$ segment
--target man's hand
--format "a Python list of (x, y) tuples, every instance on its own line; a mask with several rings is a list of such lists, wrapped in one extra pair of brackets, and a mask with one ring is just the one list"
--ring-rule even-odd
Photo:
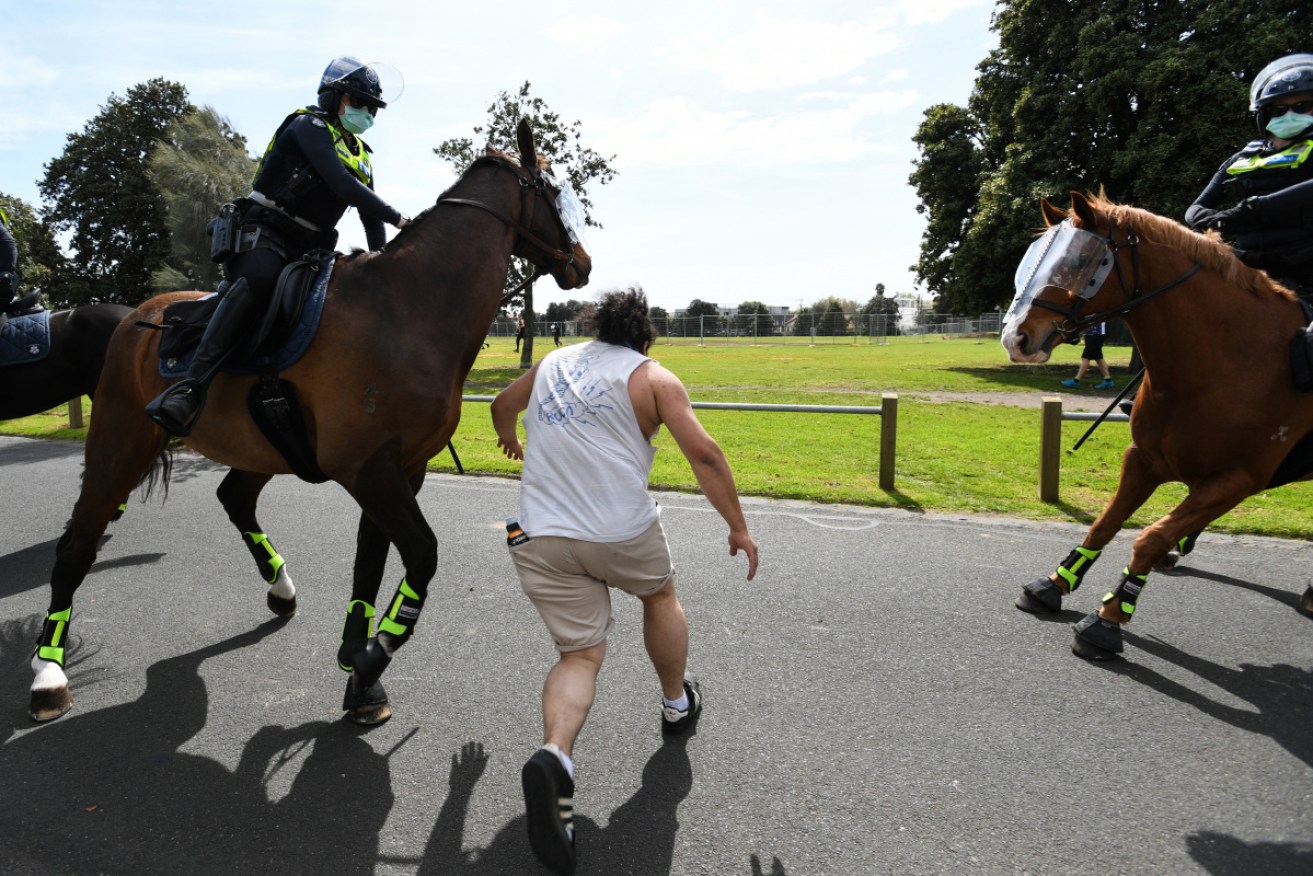
[(753, 581), (758, 565), (758, 547), (751, 535), (745, 531), (731, 531), (729, 538), (729, 552), (731, 556), (736, 556), (741, 549), (746, 553), (749, 564), (748, 568), (747, 581)]
[(1260, 223), (1260, 211), (1257, 202), (1252, 198), (1247, 198), (1231, 208), (1217, 212), (1211, 219), (1214, 227), (1225, 233), (1234, 233), (1246, 231), (1251, 229)]
[(517, 436), (507, 438), (499, 435), (497, 443), (500, 448), (508, 459), (523, 461), (524, 455), (524, 448), (522, 443)]

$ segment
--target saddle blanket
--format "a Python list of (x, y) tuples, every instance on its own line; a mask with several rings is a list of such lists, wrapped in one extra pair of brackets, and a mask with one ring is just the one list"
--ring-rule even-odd
[(9, 317), (0, 331), (0, 366), (32, 363), (44, 359), (50, 351), (50, 342), (49, 311), (42, 310), (34, 313)]
[[(307, 295), (296, 322), (288, 328), (286, 338), (272, 351), (243, 356), (235, 356), (223, 365), (221, 372), (250, 375), (281, 371), (298, 361), (308, 348), (316, 333), (322, 314), (327, 288), (332, 272), (332, 258), (322, 263), (317, 279)], [(185, 375), (195, 354), (195, 348), (176, 358), (161, 359), (159, 369), (162, 377), (171, 378)]]

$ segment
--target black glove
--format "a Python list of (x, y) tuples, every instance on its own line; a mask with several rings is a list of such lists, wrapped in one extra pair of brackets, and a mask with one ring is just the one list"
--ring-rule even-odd
[(1249, 230), (1260, 224), (1260, 212), (1254, 198), (1247, 198), (1231, 208), (1216, 213), (1212, 218), (1214, 226), (1225, 233), (1232, 234)]
[(1220, 211), (1202, 207), (1192, 208), (1186, 218), (1190, 228), (1196, 231), (1201, 232), (1217, 227), (1217, 218)]

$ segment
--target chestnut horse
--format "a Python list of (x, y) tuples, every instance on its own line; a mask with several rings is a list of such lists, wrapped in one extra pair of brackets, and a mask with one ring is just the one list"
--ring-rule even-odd
[[(416, 500), (429, 460), (446, 446), (460, 418), (463, 384), (503, 298), (510, 256), (521, 255), (567, 290), (585, 285), (592, 264), (576, 227), (582, 212), (568, 187), (545, 174), (528, 125), (522, 121), (517, 132), (518, 155), (490, 150), (380, 252), (339, 257), (331, 276), (320, 326), (304, 356), (281, 373), (296, 388), (316, 466), (345, 489), (361, 507), (351, 598), (338, 663), (350, 674), (343, 708), (357, 723), (378, 724), (392, 714), (379, 679), (394, 653), (411, 635), (437, 568), (437, 541)], [(87, 440), (83, 485), (68, 528), (59, 542), (51, 578), (52, 600), (32, 663), (34, 674), (29, 714), (36, 721), (55, 719), (72, 705), (62, 661), (74, 594), (95, 559), (99, 539), (116, 508), (140, 484), (148, 486), (169, 475), (168, 436), (144, 414), (145, 405), (165, 388), (157, 354), (160, 333), (138, 323), (159, 323), (166, 304), (201, 293), (168, 293), (145, 302), (113, 334)], [(256, 377), (220, 374), (209, 391), (206, 409), (186, 443), (194, 450), (230, 468), (217, 494), (269, 583), (269, 607), (287, 617), (295, 611), (294, 589), (283, 562), (254, 516), (259, 493), (272, 477), (293, 470), (250, 418), (247, 399)], [(372, 633), (377, 598), (390, 544), (398, 548), (406, 575)]]
[[(1018, 290), (1000, 340), (1014, 362), (1044, 362), (1058, 343), (1075, 343), (1087, 326), (1114, 318), (1125, 319), (1148, 371), (1135, 399), (1130, 425), (1132, 442), (1125, 452), (1117, 491), (1082, 541), (1051, 575), (1025, 586), (1016, 606), (1032, 613), (1057, 612), (1125, 522), (1164, 482), (1184, 482), (1189, 494), (1176, 508), (1144, 530), (1133, 542), (1130, 561), (1114, 591), (1103, 598), (1100, 608), (1077, 623), (1072, 651), (1089, 660), (1110, 659), (1123, 650), (1121, 626), (1129, 621), (1150, 571), (1177, 545), (1258, 491), (1313, 476), (1308, 458), (1313, 442), (1313, 395), (1295, 389), (1288, 350), (1307, 318), (1294, 294), (1261, 272), (1246, 267), (1214, 233), (1200, 235), (1169, 219), (1098, 197), (1073, 194), (1070, 213), (1042, 203), (1050, 231), (1032, 245), (1017, 274)], [(1304, 610), (1313, 610), (1312, 586), (1303, 595)]]
[(49, 314), (50, 349), (46, 356), (37, 361), (11, 364), (0, 367), (0, 420), (19, 418), (42, 412), (84, 395), (94, 398), (109, 341), (116, 327), (133, 310), (123, 305), (97, 302)]

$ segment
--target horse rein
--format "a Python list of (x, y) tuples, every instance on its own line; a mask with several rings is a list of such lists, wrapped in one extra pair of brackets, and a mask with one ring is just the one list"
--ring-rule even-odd
[[(528, 216), (527, 223), (517, 222), (490, 205), (474, 199), (439, 196), (436, 205), (449, 204), (474, 207), (490, 214), (515, 231), (518, 237), (536, 247), (552, 261), (563, 262), (568, 266), (574, 264), (574, 254), (548, 244), (532, 232), (527, 225), (531, 225), (538, 199), (547, 199), (544, 190), (546, 184), (539, 169), (528, 169), (522, 164), (515, 166), (505, 159), (489, 155), (477, 160), (509, 170), (515, 175), (522, 192), (522, 216)], [(535, 271), (502, 298), (503, 304), (513, 299), (534, 282), (549, 272), (545, 267), (535, 265)]]
[[(1118, 319), (1151, 300), (1184, 283), (1203, 267), (1197, 262), (1182, 275), (1147, 293), (1142, 291), (1140, 283), (1138, 249), (1141, 240), (1134, 231), (1129, 231), (1123, 241), (1116, 240), (1116, 219), (1111, 219), (1108, 236), (1099, 235), (1112, 255), (1116, 274), (1126, 300), (1124, 304), (1107, 311), (1081, 316), (1080, 312), (1087, 298), (1079, 298), (1079, 303), (1074, 307), (1067, 307), (1037, 298), (1032, 302), (1032, 306), (1038, 306), (1054, 311), (1068, 318), (1057, 329), (1068, 343), (1074, 343), (1084, 329), (1112, 319)], [(1132, 282), (1129, 290), (1118, 253), (1128, 246), (1130, 250), (1132, 266), (1131, 270)]]

